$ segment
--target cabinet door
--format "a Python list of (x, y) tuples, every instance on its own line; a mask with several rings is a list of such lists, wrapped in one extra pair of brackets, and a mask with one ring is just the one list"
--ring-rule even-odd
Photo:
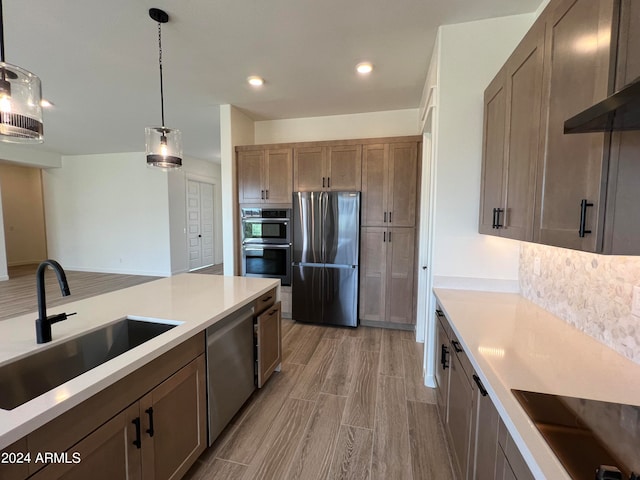
[(137, 435), (134, 420), (140, 421), (139, 404), (135, 403), (103, 425), (66, 452), (69, 462), (74, 462), (74, 454), (78, 454), (80, 461), (76, 463), (55, 463), (49, 465), (30, 478), (34, 480), (136, 480), (141, 478), (141, 448), (134, 445), (134, 441), (141, 439)]
[[(565, 120), (606, 97), (610, 84), (611, 35), (618, 29), (613, 28), (614, 0), (563, 0), (552, 12), (546, 28), (545, 55), (545, 93), (543, 98), (550, 98), (547, 115), (544, 175), (539, 175), (538, 184), (542, 190), (542, 207), (539, 223), (539, 241), (546, 244), (589, 251), (600, 251), (602, 244), (602, 225), (604, 209), (604, 190), (602, 180), (606, 173), (605, 151), (609, 135), (602, 133), (592, 133), (576, 135), (564, 135), (563, 130)], [(593, 205), (586, 209), (585, 229), (592, 232), (579, 236), (581, 217), (581, 204), (583, 200)]]
[(436, 367), (435, 372), (437, 401), (437, 405), (440, 415), (441, 420), (445, 425), (447, 421), (447, 411), (449, 392), (449, 378), (451, 358), (449, 339), (439, 317), (445, 315), (441, 313), (436, 313), (437, 332), (436, 335)]
[(496, 208), (502, 208), (503, 202), (503, 184), (506, 114), (506, 69), (503, 68), (486, 89), (484, 95), (484, 121), (480, 208), (479, 233), (498, 235), (499, 231), (496, 227)]
[(451, 438), (452, 454), (454, 467), (460, 473), (455, 477), (463, 479), (467, 478), (471, 423), (472, 399), (472, 394), (471, 385), (457, 358), (456, 354), (452, 353), (451, 358), (451, 371), (450, 375), (448, 427)]
[(264, 151), (241, 151), (237, 153), (237, 169), (238, 187), (239, 203), (260, 203), (264, 200), (265, 192), (265, 188), (263, 183), (264, 173)]
[(142, 420), (143, 443), (142, 454), (142, 470), (144, 479), (153, 480), (178, 479), (182, 477), (206, 447), (206, 405), (205, 362), (204, 355), (201, 355), (166, 380), (140, 400), (140, 413)]
[(418, 156), (417, 143), (410, 143), (389, 144), (389, 191), (388, 218), (389, 226), (396, 227), (414, 227), (416, 222), (417, 185), (418, 179)]
[(361, 191), (361, 184), (362, 145), (349, 145), (347, 146), (332, 146), (328, 147), (327, 187), (332, 191)]
[(278, 150), (267, 150), (265, 164), (265, 197), (266, 203), (292, 203), (292, 153), (291, 149), (280, 149)]
[[(11, 461), (6, 463), (0, 463), (0, 478), (4, 480), (25, 480), (29, 475), (28, 463), (19, 463)], [(5, 453), (22, 455), (28, 452), (27, 442), (27, 438), (25, 437), (2, 450), (0, 454), (4, 455)]]
[(637, 53), (640, 43), (640, 3), (635, 0), (621, 0), (620, 26), (619, 43), (617, 61), (616, 90), (620, 89), (640, 77), (640, 57)]
[(362, 227), (361, 232), (360, 288), (360, 296), (359, 315), (361, 320), (381, 322), (385, 321), (386, 304), (385, 300), (387, 295), (386, 289), (387, 275), (387, 244), (386, 239), (387, 233), (386, 228), (378, 227)]
[(325, 147), (302, 147), (294, 149), (294, 191), (298, 192), (303, 191), (319, 191), (326, 188), (326, 168), (325, 168), (327, 152)]
[(472, 439), (470, 447), (470, 453), (474, 456), (473, 465), (473, 474), (470, 478), (477, 480), (493, 480), (496, 476), (496, 461), (498, 450), (498, 433), (499, 415), (491, 399), (486, 392), (483, 393), (478, 385), (472, 384), (473, 394), (473, 404)]
[(281, 333), (281, 303), (278, 302), (257, 317), (256, 329), (257, 345), (258, 379), (258, 388), (261, 388), (281, 362), (282, 358)]
[(388, 176), (388, 168), (389, 144), (373, 144), (369, 145), (365, 145), (363, 150), (362, 171), (362, 226), (386, 226), (387, 216), (388, 193), (389, 189)]
[(506, 81), (507, 99), (507, 125), (505, 159), (505, 189), (503, 227), (500, 231), (502, 236), (518, 240), (533, 240), (533, 232), (535, 193), (535, 177), (541, 149), (540, 138), (540, 123), (542, 100), (544, 45), (544, 32), (545, 24), (542, 19), (534, 25), (514, 52), (507, 63)]
[(387, 266), (387, 292), (388, 292), (386, 321), (398, 324), (415, 324), (413, 304), (415, 267), (414, 263), (415, 237), (415, 228), (393, 228), (388, 230), (386, 240), (388, 245)]

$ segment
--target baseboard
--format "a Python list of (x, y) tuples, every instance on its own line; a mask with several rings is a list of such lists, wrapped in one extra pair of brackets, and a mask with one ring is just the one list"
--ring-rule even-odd
[(465, 290), (490, 291), (494, 292), (519, 293), (519, 284), (518, 279), (511, 280), (505, 279), (476, 278), (472, 277), (463, 277), (441, 276), (436, 275), (433, 279), (433, 288), (439, 288)]
[(119, 274), (126, 275), (146, 276), (163, 277), (170, 277), (172, 272), (145, 271), (141, 271), (121, 269), (99, 268), (89, 268), (73, 266), (63, 265), (64, 269), (68, 271), (88, 272), (97, 273)]
[(415, 325), (409, 324), (400, 324), (388, 322), (384, 322), (360, 320), (360, 325), (369, 327), (391, 329), (408, 331), (415, 332)]
[(1, 276), (0, 277), (0, 281), (5, 281), (9, 280), (9, 276), (7, 275), (3, 275)]
[(433, 375), (426, 375), (425, 374), (424, 379), (425, 386), (432, 388), (436, 388), (435, 376)]

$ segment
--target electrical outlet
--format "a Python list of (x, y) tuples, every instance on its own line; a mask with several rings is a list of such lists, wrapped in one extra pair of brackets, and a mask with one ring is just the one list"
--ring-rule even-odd
[(634, 286), (633, 288), (633, 292), (631, 310), (632, 315), (634, 315), (638, 317), (640, 317), (640, 286)]
[(541, 261), (540, 257), (536, 257), (534, 258), (533, 267), (533, 271), (534, 275), (539, 276), (541, 275)]

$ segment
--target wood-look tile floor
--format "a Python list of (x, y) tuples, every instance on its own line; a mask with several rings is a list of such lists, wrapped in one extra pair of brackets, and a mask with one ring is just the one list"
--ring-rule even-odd
[(302, 324), (283, 319), (283, 371), (274, 373), (264, 388), (256, 392), (212, 446), (198, 460), (185, 477), (189, 480), (227, 480), (244, 479), (289, 480), (344, 479), (407, 480), (452, 479), (450, 459), (436, 409), (434, 392), (422, 384), (422, 345), (414, 342), (412, 333), (363, 327), (348, 329)]

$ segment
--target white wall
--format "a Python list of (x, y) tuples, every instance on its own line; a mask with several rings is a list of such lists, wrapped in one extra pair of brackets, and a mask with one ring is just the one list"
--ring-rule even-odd
[(237, 196), (235, 164), (235, 145), (249, 145), (254, 144), (255, 135), (254, 122), (237, 108), (229, 104), (220, 106), (221, 167), (222, 200), (223, 249), (224, 275), (232, 275), (236, 274), (237, 243), (235, 222), (238, 217)]
[[(50, 152), (40, 148), (35, 148), (23, 145), (0, 143), (0, 159), (9, 161), (28, 166), (44, 168), (57, 167), (61, 167), (61, 154)], [(46, 140), (43, 146), (46, 147)]]
[(482, 151), (483, 113), (483, 94), (486, 87), (534, 21), (535, 13), (440, 27), (438, 34), (439, 60), (435, 166), (436, 178), (433, 272), (435, 286), (470, 288), (491, 288), (517, 291), (519, 244), (513, 241), (478, 234), (478, 221)]
[(255, 144), (331, 140), (416, 135), (420, 133), (416, 125), (417, 109), (400, 110), (364, 113), (356, 114), (313, 117), (255, 122)]
[(47, 252), (46, 247), (45, 224), (40, 169), (19, 166), (8, 164), (0, 164), (0, 182), (2, 186), (1, 205), (3, 212), (7, 263), (9, 266), (36, 263), (46, 259)]
[(66, 269), (73, 270), (165, 276), (171, 273), (169, 203), (167, 172), (146, 167), (144, 152), (134, 153), (71, 156), (63, 156), (61, 169), (48, 169), (43, 171), (43, 180), (49, 256), (59, 261)]

